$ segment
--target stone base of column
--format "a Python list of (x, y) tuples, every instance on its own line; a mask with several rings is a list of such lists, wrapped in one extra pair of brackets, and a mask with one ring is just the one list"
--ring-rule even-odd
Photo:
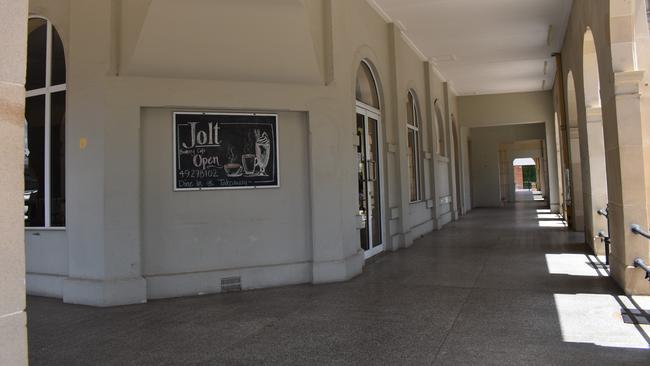
[(561, 212), (561, 205), (558, 203), (551, 203), (550, 205), (550, 209), (551, 213), (556, 213), (556, 214)]
[(14, 314), (6, 315), (0, 317), (0, 365), (27, 365), (27, 338), (26, 313), (22, 311)]
[(407, 231), (402, 234), (403, 238), (403, 244), (401, 248), (399, 249), (404, 249), (408, 248), (412, 246), (414, 242), (414, 235), (412, 231)]
[(599, 256), (604, 256), (605, 254), (605, 245), (603, 241), (599, 238), (597, 237), (593, 237), (595, 238), (586, 238), (587, 243), (595, 254)]
[(400, 233), (394, 233), (390, 238), (390, 239), (386, 241), (386, 245), (385, 250), (394, 252), (399, 250), (402, 249), (406, 240), (404, 234)]
[(364, 251), (360, 249), (353, 255), (340, 260), (313, 262), (313, 276), (312, 283), (317, 284), (346, 281), (362, 273), (363, 265), (365, 261)]
[(145, 303), (147, 299), (146, 280), (141, 277), (115, 280), (97, 280), (74, 278), (68, 278), (64, 280), (63, 289), (63, 301), (66, 303), (104, 307)]
[(634, 266), (623, 264), (614, 257), (610, 257), (610, 265), (611, 275), (627, 295), (650, 295), (650, 282), (645, 278), (645, 274), (643, 270), (632, 267)]

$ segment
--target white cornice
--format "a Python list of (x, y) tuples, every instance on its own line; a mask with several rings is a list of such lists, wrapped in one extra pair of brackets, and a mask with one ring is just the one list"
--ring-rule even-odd
[(452, 82), (450, 81), (448, 81), (448, 88), (451, 92), (453, 94), (456, 96), (459, 96), (459, 94), (455, 88)]
[(431, 69), (434, 73), (442, 82), (446, 82), (447, 80), (437, 67), (435, 63), (432, 59), (429, 59), (428, 62), (430, 66)]
[(481, 90), (474, 92), (464, 92), (455, 95), (459, 96), (466, 97), (478, 96), (493, 95), (523, 93), (540, 93), (551, 92), (552, 90), (547, 88), (546, 90), (542, 90), (520, 89), (493, 90)]
[(404, 31), (400, 32), (402, 38), (405, 42), (414, 52), (420, 59), (422, 61), (428, 61), (427, 57), (423, 54), (415, 44), (408, 36)]
[(377, 4), (375, 0), (366, 0), (367, 3), (383, 18), (386, 23), (393, 23), (393, 21), (391, 17)]
[[(399, 21), (394, 20), (377, 4), (375, 0), (365, 0), (382, 18), (386, 23), (393, 23), (400, 31), (401, 37), (405, 42), (416, 54), (422, 61), (428, 61), (428, 58), (424, 54), (410, 38), (406, 32), (406, 27)], [(438, 69), (437, 73), (441, 75)]]

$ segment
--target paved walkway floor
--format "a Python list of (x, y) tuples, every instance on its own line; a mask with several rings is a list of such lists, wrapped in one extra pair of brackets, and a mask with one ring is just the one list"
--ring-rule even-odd
[(476, 210), (462, 220), (419, 240), (409, 249), (383, 255), (365, 267), (364, 274), (349, 282), (318, 286), (308, 285), (238, 293), (156, 301), (141, 305), (101, 309), (63, 304), (57, 300), (33, 297), (28, 300), (29, 351), (32, 365), (368, 365), (650, 365), (650, 325), (624, 324), (620, 307), (650, 309), (650, 297), (625, 297), (583, 244), (581, 236), (566, 230), (555, 216), (529, 202), (510, 209)]

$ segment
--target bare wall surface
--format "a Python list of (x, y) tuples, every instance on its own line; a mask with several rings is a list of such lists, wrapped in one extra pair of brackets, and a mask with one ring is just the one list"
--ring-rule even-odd
[(462, 126), (467, 127), (493, 126), (537, 122), (553, 121), (554, 110), (551, 90), (541, 92), (515, 93), (471, 96), (462, 96), (458, 98), (459, 111)]
[[(173, 156), (172, 145), (172, 112), (184, 109), (145, 108), (142, 114), (142, 180), (143, 276), (160, 276), (261, 266), (278, 266), (309, 262), (312, 258), (311, 241), (307, 125), (306, 113), (284, 112), (278, 114), (280, 188), (234, 189), (199, 191), (173, 191), (173, 164), (167, 157)], [(256, 283), (247, 283), (248, 278), (241, 278), (250, 287), (256, 287)]]

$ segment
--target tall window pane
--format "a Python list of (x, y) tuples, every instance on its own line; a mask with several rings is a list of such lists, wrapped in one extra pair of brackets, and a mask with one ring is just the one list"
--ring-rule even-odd
[(417, 174), (416, 149), (416, 138), (415, 131), (409, 128), (408, 133), (408, 166), (410, 182), (410, 201), (416, 201), (419, 199), (418, 194)]
[(65, 227), (65, 127), (66, 83), (65, 58), (62, 41), (57, 31), (48, 20), (40, 18), (29, 18), (28, 26), (27, 95), (25, 106), (25, 190), (24, 194), (25, 206), (25, 227)]
[(372, 246), (375, 247), (381, 244), (382, 240), (381, 200), (380, 185), (379, 147), (379, 132), (378, 121), (369, 117), (368, 122), (367, 145), (368, 143), (368, 179), (369, 183), (368, 188), (368, 198), (369, 208), (372, 218)]
[(446, 142), (444, 124), (443, 116), (437, 101), (434, 104), (438, 136), (438, 153), (442, 156), (446, 156)]
[(45, 219), (44, 206), (45, 198), (45, 154), (44, 150), (45, 134), (45, 95), (40, 95), (33, 97), (27, 98), (25, 108), (26, 112), (25, 133), (26, 138), (25, 149), (24, 167), (25, 175), (25, 191), (24, 195), (25, 203), (25, 226), (45, 226)]
[(31, 18), (28, 23), (27, 65), (26, 86), (26, 90), (31, 90), (45, 87), (46, 73), (46, 61), (47, 39), (47, 21), (39, 18)]
[(420, 180), (419, 131), (419, 114), (416, 99), (413, 91), (409, 91), (407, 103), (407, 126), (408, 160), (408, 165), (410, 185), (410, 201), (413, 202), (421, 200), (420, 189)]
[(65, 57), (63, 45), (62, 41), (56, 29), (52, 28), (52, 46), (51, 50), (52, 54), (51, 81), (51, 85), (57, 85), (66, 83), (66, 78)]
[(51, 196), (50, 200), (51, 204), (51, 226), (65, 226), (65, 117), (66, 91), (53, 93), (51, 97), (51, 148), (50, 152), (51, 174)]
[(417, 128), (415, 112), (415, 108), (413, 96), (411, 93), (408, 93), (407, 110), (407, 122), (409, 125), (416, 126)]

